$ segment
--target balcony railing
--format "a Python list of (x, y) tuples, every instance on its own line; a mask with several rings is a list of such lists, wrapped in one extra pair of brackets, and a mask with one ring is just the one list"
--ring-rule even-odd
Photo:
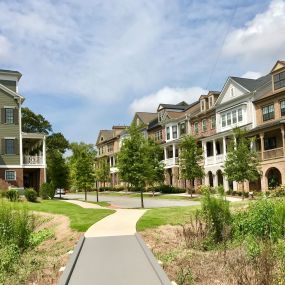
[(162, 161), (164, 163), (165, 167), (169, 167), (177, 165), (179, 165), (179, 159), (177, 158), (167, 158), (169, 159), (164, 159), (166, 160)]
[(224, 162), (225, 158), (225, 155), (223, 154), (218, 154), (220, 155), (206, 157), (205, 162), (206, 165), (210, 165), (218, 163), (220, 163)]
[(39, 165), (43, 164), (43, 156), (38, 156), (24, 155), (23, 163), (27, 165)]
[(263, 154), (263, 159), (266, 160), (272, 159), (280, 157), (283, 157), (284, 156), (283, 147), (279, 148), (277, 148), (264, 151)]

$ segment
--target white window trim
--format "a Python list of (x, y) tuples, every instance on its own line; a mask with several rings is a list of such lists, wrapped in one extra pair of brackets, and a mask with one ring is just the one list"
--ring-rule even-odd
[[(5, 170), (5, 180), (8, 181), (16, 181), (17, 177), (16, 176), (16, 171), (14, 170)], [(7, 172), (14, 172), (15, 177), (13, 178), (15, 179), (7, 179)]]

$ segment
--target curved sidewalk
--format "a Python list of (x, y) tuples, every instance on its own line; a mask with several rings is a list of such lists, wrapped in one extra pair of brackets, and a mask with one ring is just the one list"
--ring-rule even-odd
[[(139, 219), (147, 210), (129, 209), (117, 209), (116, 212), (104, 218), (90, 227), (85, 234), (83, 239), (78, 245), (58, 284), (61, 285), (102, 285), (167, 285), (171, 285), (170, 281), (151, 252), (144, 243), (139, 234), (136, 233), (136, 224)], [(84, 207), (96, 208), (101, 206), (74, 200), (69, 202)]]

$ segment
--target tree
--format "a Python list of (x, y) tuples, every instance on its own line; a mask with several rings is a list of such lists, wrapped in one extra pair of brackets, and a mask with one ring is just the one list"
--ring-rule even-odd
[[(97, 161), (97, 166), (95, 170), (95, 175), (96, 181), (103, 182), (104, 184), (104, 188), (106, 182), (110, 181), (110, 165), (105, 157)], [(98, 187), (96, 187), (97, 195), (97, 202), (99, 201), (98, 194)]]
[(28, 108), (26, 107), (22, 109), (22, 131), (25, 132), (37, 132), (41, 133), (48, 134), (52, 131), (52, 127), (49, 121), (48, 121), (40, 114), (36, 114)]
[(189, 136), (183, 136), (180, 143), (180, 157), (179, 161), (181, 174), (181, 177), (187, 180), (190, 180), (190, 188), (191, 198), (192, 196), (193, 188), (192, 184), (193, 185), (195, 179), (204, 177), (204, 172), (202, 166), (198, 163), (203, 160), (202, 154), (202, 150), (197, 144), (195, 140), (192, 136), (188, 135)]
[(86, 144), (82, 142), (80, 143), (72, 143), (71, 145), (72, 155), (69, 159), (70, 171), (71, 175), (71, 179), (73, 186), (80, 190), (84, 190), (85, 194), (85, 200), (87, 200), (87, 190), (92, 189), (94, 186), (95, 179), (94, 168), (94, 161), (96, 154), (93, 144)]
[(145, 187), (148, 182), (152, 182), (158, 179), (158, 175), (160, 167), (160, 163), (154, 154), (154, 145), (144, 137), (140, 130), (140, 127), (132, 124), (128, 130), (129, 136), (123, 140), (123, 144), (121, 150), (118, 155), (118, 164), (119, 174), (122, 180), (130, 184), (136, 188), (140, 189), (141, 195), (141, 207), (144, 207), (143, 195), (143, 191)]
[(260, 176), (259, 161), (256, 152), (251, 148), (251, 144), (252, 140), (246, 136), (247, 132), (237, 128), (233, 132), (233, 136), (234, 138), (231, 142), (229, 146), (229, 151), (227, 152), (227, 156), (224, 167), (224, 172), (227, 177), (229, 181), (235, 181), (242, 184), (242, 195), (244, 200), (244, 183), (246, 180), (251, 181), (256, 181)]
[(62, 133), (53, 133), (47, 137), (46, 142), (47, 152), (49, 153), (54, 151), (55, 150), (59, 151), (60, 153), (64, 154), (65, 152), (69, 147), (69, 143), (66, 139)]

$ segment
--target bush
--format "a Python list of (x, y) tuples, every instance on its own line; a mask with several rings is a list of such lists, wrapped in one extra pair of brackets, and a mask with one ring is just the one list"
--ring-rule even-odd
[(36, 202), (37, 198), (37, 192), (32, 188), (27, 188), (26, 190), (25, 188), (24, 194), (27, 200), (31, 202)]
[(24, 208), (18, 205), (15, 207), (2, 200), (0, 207), (0, 245), (3, 244), (7, 245), (8, 244), (15, 244), (21, 251), (29, 246), (29, 240), (32, 232), (34, 228), (34, 217)]
[(284, 186), (280, 186), (275, 189), (271, 191), (270, 192), (270, 197), (285, 197), (285, 186), (283, 185)]
[(285, 207), (284, 202), (280, 201), (266, 199), (262, 199), (254, 203), (251, 203), (248, 210), (237, 213), (234, 217), (234, 230), (235, 236), (239, 239), (243, 240), (246, 236), (250, 236), (264, 240), (270, 239), (275, 241), (283, 235), (284, 235), (285, 211)]
[(55, 194), (55, 188), (52, 183), (43, 183), (40, 189), (40, 195), (42, 199), (53, 199)]
[(160, 185), (162, 186), (158, 186), (156, 191), (160, 192), (164, 194), (172, 194), (185, 193), (186, 191), (186, 190), (181, 188), (175, 187), (168, 185)]
[(210, 192), (204, 192), (202, 199), (202, 215), (208, 229), (209, 234), (210, 242), (218, 243), (222, 241), (226, 238), (228, 228), (230, 227), (232, 218), (229, 207), (229, 201), (224, 200), (222, 196), (216, 197), (212, 196)]
[(7, 198), (12, 202), (15, 202), (19, 200), (19, 195), (18, 191), (14, 189), (11, 189), (7, 191), (6, 194)]

